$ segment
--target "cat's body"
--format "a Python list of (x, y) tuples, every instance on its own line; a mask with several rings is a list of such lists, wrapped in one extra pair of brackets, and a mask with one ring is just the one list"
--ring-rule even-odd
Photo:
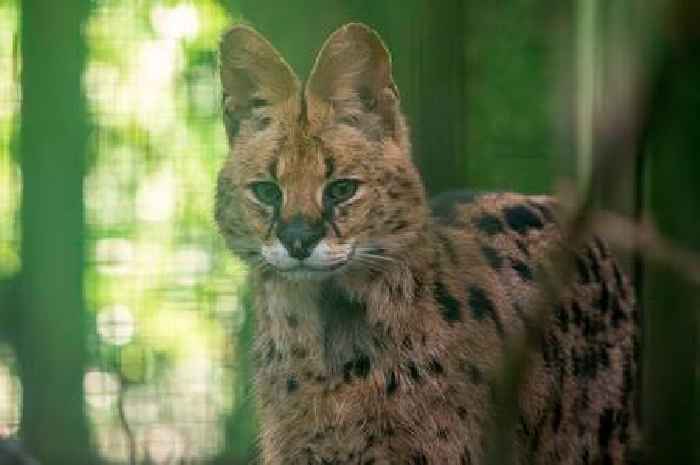
[[(263, 465), (457, 465), (482, 463), (493, 412), (493, 386), (501, 372), (505, 348), (522, 336), (536, 309), (527, 304), (535, 291), (535, 275), (552, 247), (563, 247), (550, 198), (507, 194), (446, 196), (429, 205), (410, 157), (410, 149), (386, 50), (374, 32), (361, 25), (349, 25), (336, 32), (324, 47), (304, 90), (287, 66), (266, 41), (247, 27), (235, 27), (222, 42), (222, 72), (228, 134), (234, 153), (220, 174), (216, 218), (231, 249), (251, 263), (257, 323), (255, 348), (256, 386)], [(513, 445), (517, 463), (558, 464), (626, 463), (630, 439), (635, 433), (633, 406), (636, 371), (634, 335), (635, 319), (632, 291), (603, 244), (599, 241), (575, 252), (579, 273), (552, 308), (532, 370), (519, 395), (520, 410)]]

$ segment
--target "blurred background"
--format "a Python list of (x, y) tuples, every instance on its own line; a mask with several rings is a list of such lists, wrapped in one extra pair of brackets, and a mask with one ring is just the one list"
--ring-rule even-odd
[[(553, 193), (556, 187), (594, 199), (596, 205), (634, 220), (651, 219), (674, 252), (646, 260), (637, 253), (623, 256), (643, 303), (645, 424), (650, 438), (648, 463), (700, 463), (696, 441), (700, 419), (698, 280), (687, 275), (700, 248), (700, 25), (697, 5), (679, 0), (589, 0), (486, 2), (474, 0), (408, 1), (335, 0), (295, 2), (263, 0), (66, 0), (59, 2), (0, 0), (0, 438), (21, 436), (27, 448), (46, 464), (244, 464), (254, 458), (255, 416), (250, 400), (250, 367), (245, 356), (252, 328), (246, 301), (245, 267), (226, 251), (214, 225), (212, 214), (215, 175), (227, 153), (221, 110), (216, 51), (220, 34), (232, 23), (245, 20), (271, 40), (301, 77), (306, 76), (325, 37), (346, 21), (365, 21), (380, 32), (393, 54), (395, 76), (412, 132), (415, 159), (431, 194), (455, 188)], [(613, 183), (596, 178), (596, 162), (615, 170)], [(604, 165), (606, 157), (619, 157), (623, 162)]]

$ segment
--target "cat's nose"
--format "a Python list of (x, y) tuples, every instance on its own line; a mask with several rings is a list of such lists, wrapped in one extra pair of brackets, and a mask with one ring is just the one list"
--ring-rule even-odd
[(298, 260), (303, 260), (309, 257), (313, 251), (315, 247), (325, 235), (325, 225), (322, 220), (314, 221), (297, 214), (287, 222), (280, 222), (277, 227), (276, 232), (278, 238), (287, 250), (290, 256)]

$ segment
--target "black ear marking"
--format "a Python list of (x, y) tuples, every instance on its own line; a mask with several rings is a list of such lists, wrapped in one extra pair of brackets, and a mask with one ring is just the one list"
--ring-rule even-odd
[(361, 86), (358, 90), (358, 97), (364, 108), (366, 112), (374, 112), (377, 106), (377, 100), (373, 94), (373, 92), (367, 85)]
[(269, 104), (267, 100), (262, 98), (256, 98), (258, 97), (251, 99), (250, 103), (250, 107), (253, 108), (260, 108), (268, 106)]

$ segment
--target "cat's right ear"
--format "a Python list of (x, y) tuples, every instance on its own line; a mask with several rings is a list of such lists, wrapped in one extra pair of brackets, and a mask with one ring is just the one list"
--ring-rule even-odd
[(223, 35), (220, 45), (220, 75), (223, 89), (224, 107), (224, 120), (230, 141), (238, 134), (242, 122), (253, 116), (253, 110), (263, 107), (271, 107), (298, 94), (300, 86), (298, 79), (290, 67), (272, 45), (263, 37), (253, 29), (244, 25), (236, 25)]

